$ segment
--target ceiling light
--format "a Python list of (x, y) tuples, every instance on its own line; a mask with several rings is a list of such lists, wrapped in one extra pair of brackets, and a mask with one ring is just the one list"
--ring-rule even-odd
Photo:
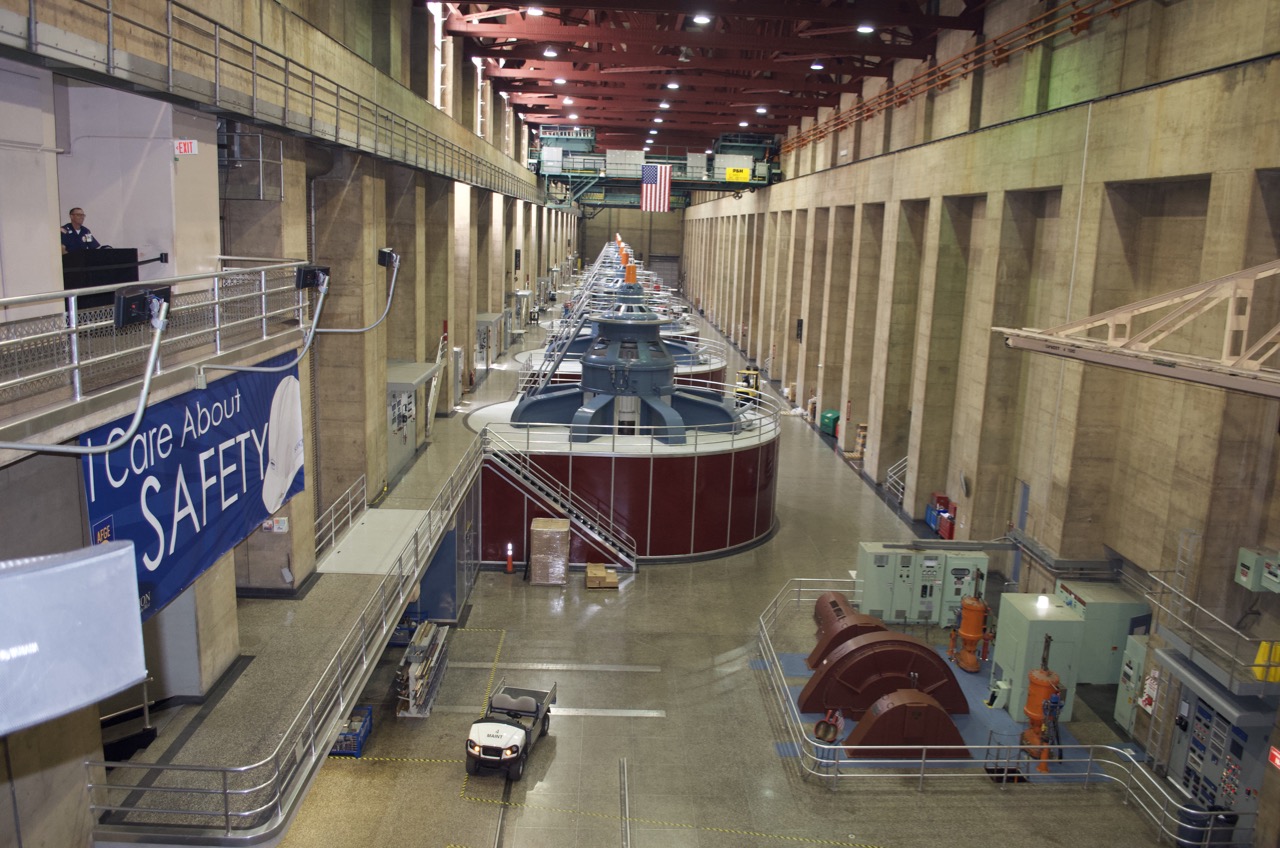
[(658, 108), (665, 109), (670, 109), (670, 103), (665, 101), (661, 101)]
[(565, 78), (558, 77), (553, 80), (554, 84), (558, 85), (562, 85), (566, 82)]
[(747, 127), (749, 126), (749, 122), (745, 121), (740, 121), (738, 125), (740, 126), (738, 127)]
[(563, 98), (563, 103), (566, 105), (572, 105), (574, 102), (574, 98), (567, 96)]
[(537, 7), (530, 7), (526, 10), (526, 14), (530, 16), (541, 16), (545, 13), (541, 8)]
[(714, 154), (712, 149), (705, 149), (705, 154), (710, 155)]
[(755, 110), (757, 114), (766, 114), (767, 108), (763, 106), (759, 106)]
[(711, 17), (704, 13), (696, 13), (693, 17), (693, 23), (703, 25), (711, 22)]
[(822, 62), (816, 60), (811, 63), (810, 68), (812, 70), (819, 71), (824, 69), (824, 66)]
[(875, 32), (875, 27), (867, 22), (856, 26), (856, 32), (863, 34), (869, 34)]
[(658, 129), (650, 129), (648, 132), (649, 135), (656, 135), (658, 131), (656, 130)]
[(554, 47), (549, 45), (545, 48), (543, 52), (543, 56), (547, 58), (556, 58), (558, 55), (558, 51)]
[(648, 152), (650, 151), (650, 147), (646, 145), (642, 147), (643, 152)]
[(571, 113), (567, 116), (571, 120), (578, 120), (579, 116), (575, 113)]
[(680, 87), (679, 83), (674, 81), (666, 83), (666, 88), (672, 90), (679, 89)]
[(663, 119), (660, 117), (655, 117), (653, 120), (654, 123), (663, 123)]

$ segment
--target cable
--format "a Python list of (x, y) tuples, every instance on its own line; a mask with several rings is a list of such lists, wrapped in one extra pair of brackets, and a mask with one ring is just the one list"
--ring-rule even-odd
[(159, 352), (163, 331), (167, 327), (168, 303), (159, 297), (152, 295), (149, 304), (152, 314), (153, 338), (139, 398), (131, 423), (125, 432), (115, 441), (98, 446), (56, 445), (15, 442), (0, 442), (0, 449), (80, 456), (103, 454), (119, 448), (131, 440), (138, 431), (146, 409)]
[(329, 277), (327, 273), (321, 272), (319, 289), (320, 295), (317, 304), (314, 317), (303, 347), (293, 361), (277, 366), (245, 366), (212, 364), (202, 365), (197, 367), (196, 388), (201, 389), (206, 387), (205, 370), (257, 373), (278, 373), (296, 366), (306, 354), (313, 342), (328, 291)]

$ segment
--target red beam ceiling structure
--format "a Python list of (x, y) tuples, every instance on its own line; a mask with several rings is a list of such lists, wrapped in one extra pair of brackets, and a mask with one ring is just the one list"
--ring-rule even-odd
[(693, 149), (709, 148), (720, 134), (748, 132), (781, 135), (823, 107), (838, 107), (841, 94), (860, 93), (866, 77), (890, 77), (895, 61), (923, 61), (933, 53), (938, 33), (944, 30), (978, 31), (985, 0), (965, 0), (960, 15), (934, 15), (935, 0), (699, 0), (695, 9), (711, 19), (698, 24), (690, 0), (625, 0), (605, 6), (577, 2), (541, 7), (542, 15), (531, 15), (529, 5), (449, 3), (445, 33), (463, 39), (466, 57), (480, 60), (485, 77), (531, 125), (573, 123), (598, 127), (597, 147), (636, 147), (661, 116), (660, 144), (680, 137)]

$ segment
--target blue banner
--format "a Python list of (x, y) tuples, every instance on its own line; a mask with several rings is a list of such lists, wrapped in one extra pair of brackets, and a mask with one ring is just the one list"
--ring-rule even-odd
[[(133, 439), (111, 452), (82, 458), (92, 542), (134, 541), (142, 617), (144, 621), (187, 589), (197, 578), (304, 487), (303, 422), (297, 366), (277, 373), (234, 373), (201, 389), (149, 406)], [(81, 446), (101, 446), (125, 434), (132, 415), (82, 434)], [(260, 364), (270, 367), (291, 361), (296, 354), (286, 354)]]

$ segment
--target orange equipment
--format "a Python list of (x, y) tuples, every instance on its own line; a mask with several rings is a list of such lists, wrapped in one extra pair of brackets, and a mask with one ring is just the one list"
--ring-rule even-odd
[(956, 660), (957, 665), (966, 672), (975, 673), (980, 670), (981, 664), (976, 653), (978, 642), (982, 640), (985, 632), (985, 623), (989, 608), (982, 600), (975, 596), (969, 596), (962, 599), (961, 606), (961, 621), (959, 629), (959, 635), (961, 642), (961, 649)]
[(637, 266), (633, 263), (625, 263), (625, 283), (630, 284), (635, 284), (637, 281)]
[(1050, 729), (1046, 719), (1044, 708), (1045, 703), (1060, 693), (1060, 677), (1048, 668), (1048, 659), (1052, 637), (1046, 634), (1044, 648), (1040, 667), (1029, 672), (1028, 677), (1028, 695), (1023, 709), (1030, 726), (1021, 734), (1021, 743), (1025, 752), (1034, 759), (1041, 760), (1036, 769), (1041, 772), (1047, 772), (1051, 748), (1049, 739)]

